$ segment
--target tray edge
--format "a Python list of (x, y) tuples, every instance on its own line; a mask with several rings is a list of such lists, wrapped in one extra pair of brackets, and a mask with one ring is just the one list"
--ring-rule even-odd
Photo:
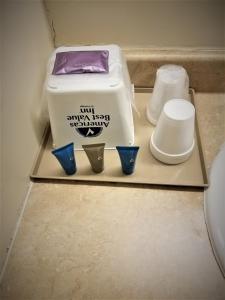
[[(39, 176), (37, 175), (37, 171), (39, 163), (43, 155), (45, 146), (47, 144), (50, 132), (50, 122), (47, 123), (41, 140), (39, 148), (35, 157), (33, 165), (30, 172), (30, 179), (36, 180), (37, 179), (70, 182), (92, 182), (101, 184), (106, 183), (112, 183), (132, 185), (158, 186), (176, 187), (199, 188), (207, 188), (209, 185), (208, 176), (206, 168), (205, 159), (204, 149), (202, 145), (201, 138), (201, 131), (199, 127), (198, 120), (198, 113), (195, 114), (196, 126), (196, 134), (198, 142), (198, 147), (201, 167), (203, 179), (203, 184), (199, 184), (195, 185), (191, 184), (190, 185), (186, 184), (185, 185), (179, 184), (146, 183), (140, 182), (121, 182), (110, 180), (104, 180), (100, 181), (96, 179), (84, 180), (72, 178), (57, 177), (51, 176), (53, 177)], [(135, 87), (135, 93), (141, 93), (152, 92), (153, 88), (145, 87)], [(195, 91), (193, 88), (189, 88), (190, 93), (191, 97), (191, 101), (195, 107)]]

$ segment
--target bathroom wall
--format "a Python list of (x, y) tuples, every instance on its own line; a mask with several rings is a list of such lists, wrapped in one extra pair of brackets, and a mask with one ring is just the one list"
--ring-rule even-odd
[(224, 0), (157, 0), (107, 0), (102, 1), (94, 0), (74, 0), (66, 1), (44, 0), (48, 11), (50, 21), (53, 25), (53, 33), (56, 45), (77, 44), (116, 43), (124, 48), (137, 47), (187, 47), (210, 48), (224, 47)]
[[(3, 234), (2, 229), (2, 153), (1, 148), (2, 142), (1, 144), (2, 138), (2, 119), (0, 116), (0, 271), (1, 269), (1, 268), (3, 260), (3, 247), (2, 238)], [(0, 1), (0, 57), (2, 57), (2, 1)], [(0, 115), (1, 117), (2, 107), (2, 59), (0, 59)]]
[(45, 75), (45, 70), (48, 57), (53, 48), (52, 41), (44, 8), (41, 0), (30, 1), (16, 0), (3, 1), (2, 17), (3, 27), (3, 46), (1, 55), (3, 72), (2, 85), (3, 89), (2, 96), (1, 123), (3, 134), (1, 141), (2, 163), (1, 169), (2, 173), (2, 194), (1, 207), (2, 227), (0, 241), (2, 243), (4, 252), (1, 256), (1, 263), (6, 256), (6, 250), (9, 245), (15, 229), (16, 225), (29, 185), (29, 175), (40, 141), (45, 123), (42, 112), (45, 110), (45, 103), (42, 98), (42, 88)]

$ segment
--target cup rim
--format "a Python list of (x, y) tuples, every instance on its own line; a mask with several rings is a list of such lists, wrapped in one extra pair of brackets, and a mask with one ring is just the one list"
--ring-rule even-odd
[(188, 155), (194, 148), (195, 144), (195, 140), (193, 137), (193, 142), (191, 146), (187, 151), (180, 153), (176, 154), (172, 154), (165, 152), (161, 150), (155, 145), (154, 141), (154, 137), (155, 129), (151, 136), (150, 142), (154, 148), (154, 150), (160, 154), (161, 155), (166, 157), (167, 158), (183, 158), (181, 157)]
[(146, 112), (147, 119), (152, 125), (156, 126), (158, 120), (157, 120), (154, 118), (153, 118), (151, 114), (148, 106), (147, 105)]

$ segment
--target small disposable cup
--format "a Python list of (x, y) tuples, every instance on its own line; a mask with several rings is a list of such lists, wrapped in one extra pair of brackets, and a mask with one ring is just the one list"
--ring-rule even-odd
[(156, 74), (156, 78), (153, 91), (151, 98), (149, 100), (147, 107), (147, 118), (152, 125), (156, 125), (163, 107), (166, 102), (170, 100), (175, 98), (179, 98), (189, 100), (189, 79), (186, 70), (182, 66), (176, 65), (163, 65), (158, 69)]
[(182, 99), (172, 99), (165, 104), (161, 113), (159, 120), (155, 129), (151, 137), (150, 144), (150, 148), (152, 153), (155, 158), (165, 163), (170, 164), (176, 164), (181, 163), (187, 160), (190, 156), (193, 150), (195, 142), (194, 141), (195, 108), (189, 101)]

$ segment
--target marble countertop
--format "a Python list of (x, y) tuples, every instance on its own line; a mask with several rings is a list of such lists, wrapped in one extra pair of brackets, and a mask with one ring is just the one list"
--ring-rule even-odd
[[(32, 299), (64, 300), (75, 299), (123, 300), (162, 299), (192, 300), (201, 299), (225, 299), (225, 282), (215, 260), (210, 244), (204, 219), (203, 202), (203, 191), (179, 189), (129, 187), (76, 184), (34, 183), (1, 286), (1, 299), (19, 300)], [(225, 99), (223, 93), (197, 93), (196, 98), (199, 114), (199, 121), (205, 153), (207, 169), (209, 170), (213, 160), (225, 139)]]
[(174, 64), (183, 66), (186, 70), (189, 76), (190, 86), (197, 91), (206, 93), (219, 92), (224, 93), (225, 89), (225, 53), (224, 49), (198, 49), (184, 48), (176, 49), (148, 48), (146, 49), (123, 49), (127, 60), (128, 67), (132, 82), (137, 86), (142, 87), (150, 87), (154, 86), (155, 76), (157, 69), (164, 64)]

